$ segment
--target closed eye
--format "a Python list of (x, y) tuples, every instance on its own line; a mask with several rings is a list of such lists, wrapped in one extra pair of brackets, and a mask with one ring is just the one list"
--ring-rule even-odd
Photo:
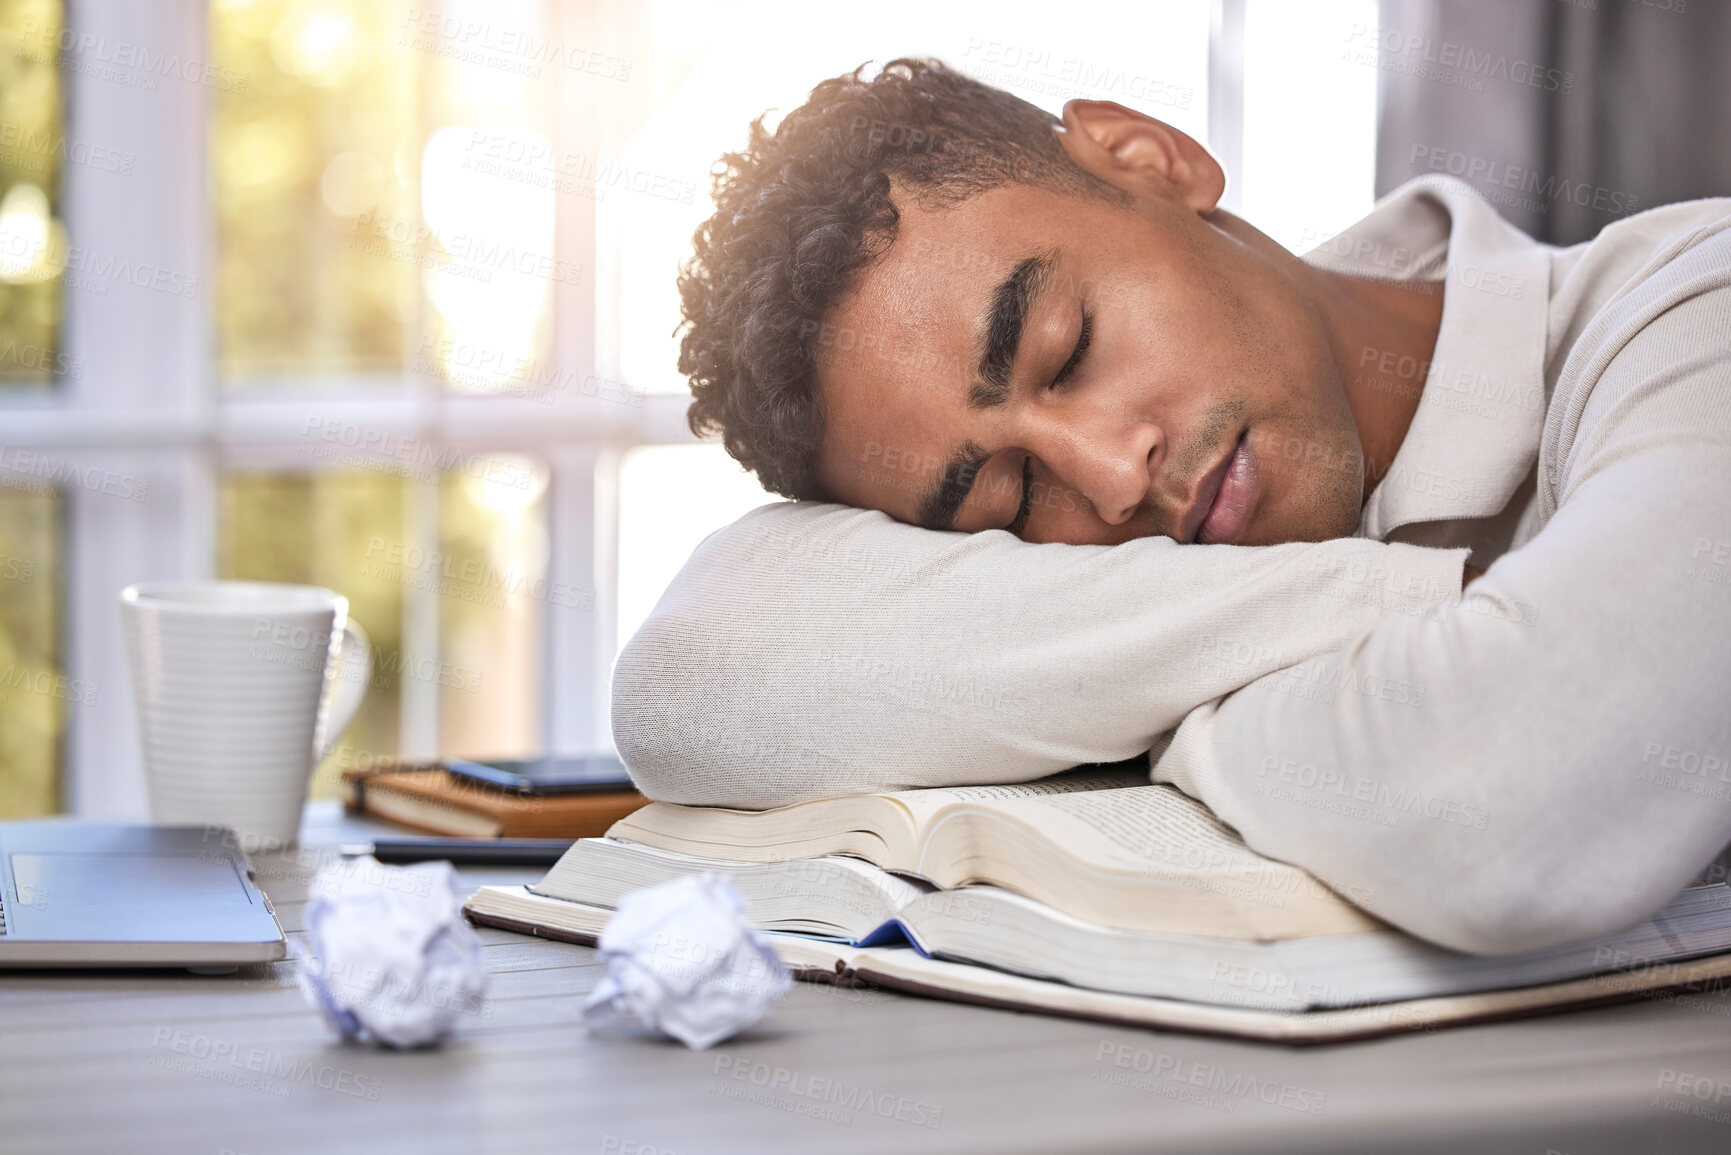
[(1063, 385), (1077, 370), (1091, 345), (1093, 326), (1092, 314), (1084, 308), (1079, 336), (1071, 355), (1055, 376), (1049, 388), (1056, 389)]
[[(1081, 326), (1077, 341), (1069, 357), (1054, 377), (1048, 390), (1057, 390), (1077, 371), (1091, 345), (1093, 329), (1093, 315), (1084, 307)], [(1020, 504), (1014, 519), (1005, 529), (1014, 535), (1021, 536), (1031, 512), (1032, 494), (1032, 456), (1025, 458), (1022, 474), (1022, 495)]]

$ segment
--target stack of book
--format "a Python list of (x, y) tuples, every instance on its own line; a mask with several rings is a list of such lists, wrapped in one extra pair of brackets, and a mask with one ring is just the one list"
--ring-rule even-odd
[(1073, 771), (1034, 783), (909, 791), (815, 801), (762, 813), (653, 803), (614, 824), (605, 837), (580, 840), (534, 887), (482, 887), (465, 904), (471, 921), (569, 941), (593, 943), (623, 894), (704, 870), (727, 874), (747, 901), (747, 913), (798, 977), (820, 981), (875, 984), (934, 996), (1107, 1021), (1296, 1042), (1331, 1041), (1617, 1000), (1731, 976), (1731, 890), (1722, 881), (1692, 885), (1653, 920), (1609, 938), (1513, 956), (1468, 956), (1426, 944), (1378, 920), (1297, 867), (1257, 855), (1204, 807), (1171, 787), (1149, 784), (1145, 768)]
[(390, 761), (352, 767), (341, 773), (345, 809), (426, 833), (482, 838), (580, 838), (601, 833), (648, 801), (627, 784), (615, 789), (562, 793), (526, 793), (499, 788), (451, 773), (439, 763), (411, 763)]

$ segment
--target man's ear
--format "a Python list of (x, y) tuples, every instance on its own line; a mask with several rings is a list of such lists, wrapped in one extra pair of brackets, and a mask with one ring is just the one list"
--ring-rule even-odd
[(1075, 163), (1093, 175), (1132, 194), (1180, 204), (1203, 216), (1216, 208), (1225, 189), (1226, 174), (1210, 153), (1185, 133), (1165, 123), (1111, 101), (1071, 100), (1064, 105), (1062, 145)]

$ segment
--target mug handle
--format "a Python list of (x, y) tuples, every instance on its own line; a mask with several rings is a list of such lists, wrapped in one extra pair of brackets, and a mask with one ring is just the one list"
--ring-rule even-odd
[(336, 685), (324, 727), (325, 741), (315, 760), (315, 765), (327, 756), (355, 716), (364, 700), (372, 672), (372, 648), (366, 632), (351, 618), (346, 618), (335, 677)]

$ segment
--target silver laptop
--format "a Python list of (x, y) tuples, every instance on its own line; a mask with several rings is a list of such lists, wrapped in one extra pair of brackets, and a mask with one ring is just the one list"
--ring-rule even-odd
[(0, 967), (180, 967), (215, 971), (286, 958), (286, 941), (265, 895), (251, 881), (248, 861), (219, 828), (94, 825), (60, 821), (0, 822)]

